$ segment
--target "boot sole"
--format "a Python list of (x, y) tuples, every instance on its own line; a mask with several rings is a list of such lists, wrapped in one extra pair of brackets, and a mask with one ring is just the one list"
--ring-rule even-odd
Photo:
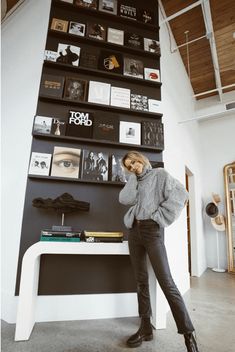
[(149, 335), (147, 335), (143, 337), (140, 341), (133, 343), (127, 343), (127, 346), (131, 348), (139, 347), (142, 343), (144, 341), (149, 341), (153, 340), (153, 334)]

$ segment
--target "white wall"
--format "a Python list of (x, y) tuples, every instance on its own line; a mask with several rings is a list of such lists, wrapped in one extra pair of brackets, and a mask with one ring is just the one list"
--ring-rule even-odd
[[(2, 319), (12, 323), (16, 321), (16, 309), (17, 299), (14, 295), (15, 282), (19, 248), (22, 217), (28, 165), (30, 154), (32, 121), (36, 110), (37, 98), (45, 44), (50, 4), (50, 0), (37, 1), (33, 0), (26, 0), (10, 19), (3, 24), (2, 35), (3, 57), (2, 61), (3, 69), (3, 140), (4, 144), (3, 165), (3, 199), (2, 250), (3, 269), (2, 290)], [(166, 148), (164, 155), (164, 159), (167, 170), (184, 183), (185, 165), (189, 168), (194, 176), (194, 184), (195, 194), (191, 196), (193, 219), (193, 274), (200, 276), (206, 267), (204, 242), (202, 229), (201, 208), (201, 188), (199, 162), (199, 144), (198, 128), (196, 123), (181, 125), (177, 122), (193, 117), (193, 110), (190, 86), (182, 63), (178, 53), (170, 54), (169, 47), (169, 39), (164, 25), (161, 30), (162, 56), (161, 62), (163, 87), (162, 92)], [(178, 286), (183, 294), (189, 287), (189, 278), (187, 266), (186, 215), (184, 211), (182, 215), (173, 225), (166, 229), (166, 243), (173, 275)], [(73, 296), (47, 297), (40, 297), (36, 319), (38, 321), (63, 320), (92, 318), (84, 309), (86, 297)], [(119, 315), (137, 315), (135, 294), (124, 296), (118, 296), (106, 295), (105, 305), (110, 307), (110, 315), (115, 310), (114, 303), (118, 301), (123, 310), (119, 310)], [(102, 295), (98, 295), (96, 303), (99, 308), (96, 317), (109, 317), (102, 309), (104, 304)], [(83, 307), (82, 311), (74, 311), (73, 307)]]

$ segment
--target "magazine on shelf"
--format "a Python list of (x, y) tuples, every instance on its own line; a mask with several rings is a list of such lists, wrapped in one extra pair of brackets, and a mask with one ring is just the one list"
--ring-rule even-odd
[(99, 151), (91, 149), (87, 150), (88, 149), (84, 149), (82, 155), (82, 163), (81, 178), (86, 180), (99, 181), (107, 181), (108, 179), (109, 161), (108, 154), (100, 150)]
[(98, 0), (75, 0), (74, 3), (77, 6), (87, 8), (94, 10), (98, 9), (97, 8), (97, 4)]
[(31, 157), (29, 168), (29, 175), (38, 175), (47, 176), (49, 175), (51, 159), (51, 154), (45, 153), (36, 152), (32, 152)]
[(70, 110), (69, 113), (68, 121), (67, 126), (66, 135), (71, 136), (83, 138), (92, 138), (94, 121), (93, 114), (89, 112), (85, 111), (74, 111)]
[(146, 66), (144, 69), (144, 78), (147, 80), (155, 81), (156, 82), (160, 82), (160, 73), (159, 69), (147, 68)]
[(51, 134), (56, 136), (65, 135), (66, 131), (66, 121), (62, 118), (56, 118), (56, 117), (52, 119)]
[(93, 138), (99, 140), (113, 141), (117, 141), (118, 143), (119, 135), (119, 120), (118, 115), (115, 114), (102, 112), (101, 114), (95, 117), (94, 123), (93, 134)]
[(43, 95), (47, 96), (52, 97), (62, 98), (64, 86), (64, 81), (65, 81), (64, 77), (45, 73), (41, 75), (43, 76), (42, 77), (40, 85), (40, 94)]
[(99, 0), (99, 5), (98, 10), (104, 12), (115, 15), (117, 15), (117, 0)]
[(143, 74), (144, 70), (143, 63), (141, 60), (139, 60), (132, 58), (128, 57), (124, 57), (124, 62), (123, 73), (124, 75), (143, 79)]
[(138, 94), (131, 94), (131, 109), (136, 110), (144, 111), (148, 111), (148, 98), (149, 97)]
[(51, 133), (51, 129), (52, 123), (53, 118), (51, 117), (42, 116), (37, 115), (34, 119), (33, 130), (34, 133), (49, 134)]
[(68, 178), (79, 178), (80, 163), (81, 149), (55, 146), (53, 155), (51, 172), (51, 176), (61, 177)]
[(117, 107), (130, 109), (130, 96), (131, 92), (130, 89), (127, 88), (117, 87), (112, 86), (111, 89), (111, 100), (110, 104)]
[(148, 99), (148, 108), (149, 112), (151, 112), (162, 113), (161, 102), (161, 101), (154, 99)]
[(106, 28), (103, 24), (97, 23), (92, 23), (88, 22), (87, 27), (87, 36), (92, 39), (100, 40), (101, 41), (105, 41), (106, 39)]
[(87, 82), (86, 80), (78, 79), (74, 77), (66, 77), (64, 92), (64, 98), (74, 101), (85, 101), (87, 92)]
[(141, 124), (141, 139), (142, 145), (151, 146), (162, 148), (164, 147), (164, 143), (163, 124), (159, 121), (143, 121)]
[(59, 42), (57, 51), (58, 55), (56, 61), (56, 62), (70, 65), (77, 66), (79, 65), (80, 53), (81, 50), (80, 47), (68, 44), (64, 44), (60, 43)]
[(160, 42), (156, 40), (147, 38), (144, 38), (144, 50), (147, 51), (158, 54), (160, 54)]
[(113, 43), (119, 45), (123, 45), (124, 43), (124, 31), (122, 30), (117, 29), (109, 27), (107, 30), (107, 42)]
[(124, 121), (120, 121), (119, 136), (119, 142), (123, 143), (139, 145), (141, 144), (141, 125), (140, 123)]
[(115, 153), (111, 155), (111, 181), (118, 182), (127, 182), (128, 179), (131, 173), (130, 173), (126, 170), (125, 169), (122, 164), (122, 159), (124, 155), (122, 155), (119, 153)]
[(107, 71), (108, 72), (112, 72), (121, 74), (123, 70), (123, 59), (122, 54), (117, 53), (110, 51), (105, 50), (101, 50), (100, 53), (99, 60), (99, 64), (98, 68), (101, 70)]
[(88, 98), (88, 102), (101, 104), (105, 105), (109, 105), (110, 101), (110, 91), (111, 85), (107, 83), (96, 81), (89, 81), (89, 87)]
[(66, 33), (68, 29), (68, 21), (60, 19), (54, 18), (52, 18), (51, 29), (54, 30), (62, 32), (65, 32)]
[(84, 23), (74, 22), (75, 21), (71, 21), (70, 20), (69, 25), (68, 33), (79, 36), (85, 36), (85, 32), (86, 26)]
[(143, 37), (140, 35), (135, 33), (125, 32), (124, 37), (124, 44), (125, 46), (137, 49), (143, 50)]

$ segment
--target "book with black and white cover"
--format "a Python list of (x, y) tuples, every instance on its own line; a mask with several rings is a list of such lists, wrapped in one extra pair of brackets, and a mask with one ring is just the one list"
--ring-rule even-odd
[(70, 65), (77, 66), (79, 65), (80, 53), (81, 50), (80, 47), (68, 44), (64, 44), (60, 43), (59, 42), (57, 51), (58, 55), (56, 61), (56, 62)]
[(147, 38), (144, 38), (144, 50), (147, 51), (158, 54), (160, 54), (160, 42), (156, 40)]
[(119, 136), (119, 119), (118, 115), (115, 114), (103, 112), (97, 115), (96, 116), (94, 122), (93, 134), (93, 138), (99, 140), (114, 141), (118, 142)]
[(29, 170), (29, 175), (40, 175), (47, 176), (49, 175), (51, 159), (51, 154), (45, 153), (36, 152), (32, 152), (30, 161)]
[(162, 112), (161, 102), (160, 100), (152, 99), (148, 99), (148, 108), (149, 112), (163, 113)]
[(86, 25), (83, 23), (71, 21), (69, 23), (68, 33), (79, 36), (85, 36), (85, 33)]
[(148, 111), (148, 98), (149, 97), (138, 94), (131, 94), (131, 109), (136, 110), (144, 111)]
[(123, 155), (122, 155), (118, 153), (115, 153), (111, 155), (111, 181), (118, 182), (127, 182), (128, 178), (129, 178), (131, 173), (129, 172), (123, 167), (122, 162)]
[(119, 16), (124, 17), (135, 20), (137, 20), (137, 9), (134, 5), (133, 7), (133, 2), (131, 2), (123, 0), (124, 1), (120, 1), (118, 6), (119, 6), (118, 12)]
[(42, 116), (36, 115), (34, 119), (33, 129), (33, 133), (50, 134), (51, 132), (52, 120), (54, 119), (51, 117)]
[(98, 9), (97, 8), (97, 4), (98, 0), (75, 0), (74, 3), (77, 6), (86, 8), (94, 10)]
[(137, 14), (138, 21), (145, 23), (152, 24), (154, 24), (154, 20), (155, 20), (154, 16), (154, 12), (148, 9), (138, 9)]
[(56, 60), (58, 56), (58, 55), (57, 51), (47, 50), (45, 50), (44, 53), (44, 59), (45, 61), (49, 61), (56, 62)]
[(66, 133), (66, 120), (62, 118), (58, 118), (56, 117), (52, 119), (51, 134), (56, 136), (65, 135)]
[(63, 147), (55, 146), (54, 149), (52, 163), (51, 172), (51, 176), (61, 177), (68, 178), (76, 178), (76, 180), (79, 176), (80, 165), (81, 149), (75, 148)]
[(144, 68), (143, 63), (141, 60), (136, 59), (128, 57), (124, 57), (123, 73), (125, 76), (129, 76), (143, 79)]
[(52, 97), (62, 98), (64, 86), (65, 78), (61, 76), (58, 76), (50, 74), (44, 73), (43, 75), (42, 73), (42, 77), (40, 85), (40, 95), (42, 95)]
[(110, 91), (111, 85), (108, 83), (101, 82), (97, 81), (89, 81), (88, 101), (88, 102), (101, 104), (105, 105), (109, 105), (110, 103)]
[(81, 178), (86, 180), (101, 181), (107, 181), (108, 179), (109, 162), (108, 153), (104, 152), (100, 150), (86, 149), (84, 149), (82, 155), (82, 163)]
[(119, 136), (119, 142), (122, 143), (132, 144), (139, 145), (141, 144), (141, 125), (140, 123), (124, 121), (120, 121)]
[(124, 37), (124, 44), (125, 46), (137, 49), (143, 50), (143, 37), (140, 35), (136, 33), (125, 32)]
[(113, 106), (130, 109), (130, 97), (131, 93), (130, 89), (127, 88), (117, 87), (112, 86), (111, 89), (111, 100), (110, 104)]
[(99, 5), (98, 10), (104, 12), (115, 15), (117, 15), (117, 0), (99, 0)]
[(89, 112), (85, 111), (76, 111), (70, 110), (69, 113), (68, 121), (67, 125), (66, 134), (67, 136), (71, 136), (83, 138), (92, 138), (94, 121), (93, 114)]
[(109, 27), (108, 26), (107, 33), (107, 42), (113, 43), (119, 45), (123, 45), (124, 43), (124, 31), (122, 30), (117, 29)]
[(163, 124), (159, 121), (143, 121), (141, 124), (141, 143), (142, 145), (158, 147), (159, 148), (164, 148), (164, 141)]
[(160, 70), (158, 69), (149, 68), (145, 67), (144, 70), (144, 78), (147, 80), (155, 81), (156, 82), (160, 82)]
[(109, 72), (117, 73), (121, 74), (123, 70), (123, 58), (122, 54), (113, 52), (112, 51), (102, 50), (100, 52), (99, 60), (99, 64), (98, 68), (101, 70)]
[(103, 24), (99, 23), (94, 23), (88, 22), (87, 27), (87, 34), (86, 32), (87, 37), (88, 37), (92, 39), (100, 40), (101, 41), (105, 41), (106, 39), (106, 28)]
[(87, 90), (87, 81), (82, 79), (80, 79), (73, 77), (66, 77), (64, 92), (64, 98), (69, 100), (76, 101), (82, 101), (86, 100)]
[(90, 51), (88, 51), (85, 47), (81, 52), (80, 62), (80, 66), (93, 69), (97, 69), (98, 65), (98, 60), (99, 56), (96, 52)]

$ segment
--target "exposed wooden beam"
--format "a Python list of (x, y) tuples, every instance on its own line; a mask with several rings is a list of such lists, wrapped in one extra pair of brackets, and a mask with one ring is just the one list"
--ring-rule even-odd
[(166, 22), (168, 22), (173, 19), (183, 14), (196, 7), (197, 6), (201, 5), (205, 0), (200, 0), (196, 2), (179, 11), (172, 15), (163, 19), (160, 23), (160, 25)]

